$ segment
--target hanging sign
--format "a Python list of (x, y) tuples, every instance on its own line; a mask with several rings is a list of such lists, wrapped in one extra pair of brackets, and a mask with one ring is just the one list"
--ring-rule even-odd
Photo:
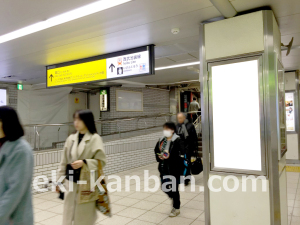
[(149, 61), (149, 52), (147, 51), (142, 51), (144, 52), (139, 52), (122, 56), (120, 57), (115, 57), (107, 59), (107, 79), (110, 79), (123, 77), (141, 74), (146, 74), (150, 72)]
[(48, 70), (47, 71), (47, 87), (54, 87), (72, 84), (88, 82), (95, 81), (103, 79), (106, 79), (106, 64), (105, 60), (98, 60), (96, 61), (88, 62), (80, 64), (56, 68)]
[(141, 75), (149, 75), (154, 74), (154, 44), (149, 46), (146, 46), (128, 50), (94, 57), (50, 66), (47, 66), (47, 87), (55, 87), (85, 83), (100, 81), (123, 78)]
[(109, 88), (104, 88), (106, 89), (101, 89), (100, 92), (100, 110), (101, 112), (105, 112), (109, 111)]

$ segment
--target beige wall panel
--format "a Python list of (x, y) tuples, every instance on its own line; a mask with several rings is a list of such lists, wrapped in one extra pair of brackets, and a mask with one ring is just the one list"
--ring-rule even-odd
[(287, 134), (287, 150), (288, 148), (287, 153), (287, 159), (290, 159), (297, 160), (299, 156), (298, 151), (298, 134), (294, 133), (296, 134)]
[(220, 58), (249, 53), (256, 52), (264, 50), (263, 21), (263, 15), (261, 11), (249, 14), (211, 23), (205, 25), (205, 35), (206, 55), (206, 59), (208, 60)]
[[(262, 191), (262, 181), (260, 180), (257, 181), (257, 191), (255, 192), (252, 191), (252, 181), (250, 180), (247, 181), (247, 191), (245, 192), (242, 191), (242, 176), (236, 176), (239, 181), (239, 189), (234, 192), (227, 192), (223, 187), (223, 180), (227, 175), (221, 175), (221, 180), (217, 179), (213, 180), (213, 187), (217, 189), (221, 187), (222, 188), (222, 192), (216, 192), (210, 191), (211, 219), (211, 225), (270, 225), (270, 212), (269, 189), (269, 181), (266, 181), (266, 192)], [(231, 178), (228, 182), (228, 187), (232, 189), (234, 181)], [(210, 179), (212, 175), (211, 173)]]

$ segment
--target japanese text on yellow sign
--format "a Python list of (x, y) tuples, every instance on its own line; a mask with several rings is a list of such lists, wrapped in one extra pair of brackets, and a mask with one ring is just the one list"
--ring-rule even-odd
[(47, 70), (47, 87), (51, 87), (67, 85), (71, 84), (82, 83), (100, 80), (103, 80), (107, 78), (106, 69), (106, 59), (102, 59), (104, 60), (100, 60), (88, 62), (80, 64), (73, 65), (57, 68)]

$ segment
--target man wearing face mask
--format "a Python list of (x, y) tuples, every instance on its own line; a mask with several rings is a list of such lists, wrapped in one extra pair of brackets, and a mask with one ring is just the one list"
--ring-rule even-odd
[[(177, 113), (177, 119), (176, 132), (184, 142), (184, 149), (185, 149), (184, 153), (185, 153), (188, 160), (191, 160), (191, 157), (196, 155), (196, 152), (198, 148), (198, 139), (196, 131), (194, 125), (187, 120), (185, 114), (181, 113)], [(191, 175), (190, 170), (188, 170), (186, 176), (185, 181), (185, 185), (188, 185), (190, 181), (190, 177)]]
[(173, 208), (169, 216), (174, 218), (180, 214), (180, 195), (178, 190), (179, 186), (180, 179), (183, 162), (181, 156), (180, 158), (180, 153), (184, 150), (184, 146), (182, 141), (179, 136), (175, 133), (176, 125), (172, 122), (168, 122), (163, 125), (163, 137), (159, 139), (156, 145), (155, 149), (155, 153), (156, 159), (159, 164), (158, 171), (159, 169), (161, 179), (162, 189), (173, 201)]

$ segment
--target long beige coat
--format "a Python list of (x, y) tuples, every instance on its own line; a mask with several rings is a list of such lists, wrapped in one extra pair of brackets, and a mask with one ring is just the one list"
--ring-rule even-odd
[[(78, 139), (79, 133), (78, 133), (69, 136), (66, 141), (64, 148), (64, 152), (58, 173), (58, 177), (65, 176), (66, 172), (66, 168), (67, 164), (71, 163), (77, 160), (86, 160), (87, 164), (82, 169), (82, 171), (90, 170), (97, 171), (98, 169), (98, 161), (99, 159), (102, 163), (103, 168), (106, 163), (106, 157), (103, 144), (101, 137), (97, 134), (86, 133), (78, 146)], [(65, 179), (64, 185), (68, 191), (65, 194), (64, 206), (63, 221), (63, 225), (94, 225), (97, 218), (96, 209), (96, 203), (94, 198), (91, 198), (91, 201), (86, 201), (83, 203), (80, 201), (81, 185), (77, 184), (73, 182), (70, 184), (68, 180)], [(73, 185), (73, 190), (71, 193), (69, 190), (69, 185)]]

